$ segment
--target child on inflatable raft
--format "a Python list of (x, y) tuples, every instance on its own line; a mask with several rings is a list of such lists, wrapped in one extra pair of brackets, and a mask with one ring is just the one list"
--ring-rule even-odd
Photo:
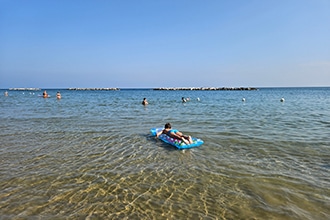
[(193, 142), (191, 136), (183, 135), (182, 133), (175, 129), (171, 129), (171, 125), (170, 123), (166, 123), (164, 129), (156, 134), (157, 138), (162, 134), (164, 134), (168, 135), (168, 136), (176, 139), (181, 140), (186, 144), (192, 144)]

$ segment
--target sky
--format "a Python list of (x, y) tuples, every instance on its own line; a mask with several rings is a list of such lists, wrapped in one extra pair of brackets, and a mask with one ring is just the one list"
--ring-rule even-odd
[(183, 87), (295, 87), (304, 86), (330, 86), (330, 0), (143, 0), (0, 0), (0, 88), (32, 87), (37, 88), (103, 87), (130, 88)]

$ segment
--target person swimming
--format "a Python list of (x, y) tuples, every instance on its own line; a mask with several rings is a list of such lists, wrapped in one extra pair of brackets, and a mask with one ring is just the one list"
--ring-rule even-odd
[(57, 99), (61, 99), (61, 95), (59, 91), (58, 91), (56, 95)]
[(46, 90), (44, 90), (43, 94), (43, 98), (48, 98), (50, 96), (48, 95)]
[(181, 140), (185, 143), (188, 144), (192, 144), (193, 142), (191, 136), (188, 136), (183, 134), (177, 130), (171, 128), (171, 124), (170, 123), (166, 123), (164, 129), (156, 134), (157, 138), (162, 134), (165, 134), (169, 136), (170, 137)]
[(149, 104), (146, 98), (144, 98), (142, 102), (142, 105), (146, 105), (145, 106)]

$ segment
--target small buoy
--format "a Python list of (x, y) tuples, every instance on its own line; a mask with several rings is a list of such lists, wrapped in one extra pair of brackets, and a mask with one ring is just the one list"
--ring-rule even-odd
[(242, 98), (242, 102), (245, 102), (245, 98)]
[(282, 97), (280, 101), (283, 102), (286, 100), (283, 98)]

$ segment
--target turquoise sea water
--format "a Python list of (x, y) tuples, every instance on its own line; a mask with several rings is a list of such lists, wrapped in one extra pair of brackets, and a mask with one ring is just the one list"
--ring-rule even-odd
[[(262, 88), (257, 91), (156, 91), (145, 89), (110, 91), (77, 91), (61, 90), (62, 100), (55, 100), (57, 90), (47, 90), (51, 97), (47, 99), (39, 97), (43, 91), (9, 91), (8, 98), (1, 94), (0, 101), (0, 219), (7, 219), (200, 219), (330, 219), (330, 88)], [(203, 139), (205, 143), (201, 147), (180, 151), (150, 136), (150, 128), (163, 126), (167, 122), (171, 122), (173, 127), (187, 134)], [(145, 107), (140, 104), (145, 96), (150, 104)], [(191, 101), (183, 104), (180, 97), (190, 97)], [(279, 102), (283, 96), (286, 102)]]

